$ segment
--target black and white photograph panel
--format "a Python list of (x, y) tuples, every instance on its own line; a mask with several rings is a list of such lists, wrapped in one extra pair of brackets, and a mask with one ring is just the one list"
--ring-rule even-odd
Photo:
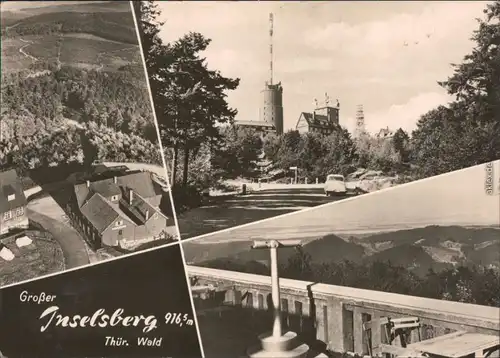
[(1, 72), (0, 165), (0, 286), (100, 261), (127, 253), (177, 241), (178, 234), (171, 202), (166, 170), (162, 163), (162, 156), (142, 57), (132, 9), (129, 1), (63, 1), (33, 2), (9, 1), (1, 3), (1, 33), (2, 39)]
[(336, 2), (229, 2), (144, 1), (134, 3), (140, 13), (143, 42), (163, 146), (170, 148), (172, 184), (181, 238), (192, 237), (475, 165), (500, 158), (499, 93), (498, 2)]
[(182, 242), (202, 340), (206, 357), (376, 357), (483, 357), (499, 357), (500, 337), (500, 164), (499, 160), (368, 194), (328, 205), (288, 214), (259, 223)]
[(179, 245), (176, 244), (85, 268), (4, 288), (0, 292), (0, 356), (11, 358), (23, 357), (38, 358), (54, 357), (77, 358), (104, 357), (108, 358), (143, 357), (170, 358), (203, 358), (186, 275)]

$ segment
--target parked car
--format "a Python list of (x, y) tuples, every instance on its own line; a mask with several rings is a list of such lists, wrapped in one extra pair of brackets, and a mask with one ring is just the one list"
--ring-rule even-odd
[(344, 176), (339, 174), (330, 174), (329, 176), (328, 174), (325, 184), (324, 191), (327, 196), (335, 195), (340, 194), (346, 194), (347, 190)]

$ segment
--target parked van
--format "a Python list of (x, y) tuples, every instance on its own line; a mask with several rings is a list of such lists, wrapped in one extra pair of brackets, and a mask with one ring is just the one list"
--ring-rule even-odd
[(325, 194), (328, 196), (339, 194), (346, 194), (347, 191), (344, 176), (339, 174), (331, 174), (327, 176), (324, 189)]

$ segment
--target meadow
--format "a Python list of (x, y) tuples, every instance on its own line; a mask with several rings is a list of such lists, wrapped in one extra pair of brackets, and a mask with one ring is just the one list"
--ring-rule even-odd
[(33, 62), (29, 57), (25, 56), (19, 51), (26, 44), (16, 37), (11, 39), (2, 39), (1, 44), (1, 69), (2, 73), (8, 72), (17, 71), (28, 68)]
[(71, 65), (82, 68), (106, 70), (117, 70), (119, 67), (133, 63), (140, 63), (141, 59), (138, 45), (122, 43), (102, 38), (89, 34), (66, 34), (58, 35), (38, 36), (34, 35), (15, 38), (9, 38), (2, 41), (2, 73), (18, 71), (28, 69), (34, 62), (59, 62), (64, 65)]

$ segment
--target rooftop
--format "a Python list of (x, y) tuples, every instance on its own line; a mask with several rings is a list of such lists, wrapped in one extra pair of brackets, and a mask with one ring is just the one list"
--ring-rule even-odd
[(323, 115), (315, 114), (307, 112), (302, 112), (301, 115), (302, 116), (306, 119), (307, 123), (311, 126), (319, 128), (330, 129), (335, 127), (335, 124), (329, 121), (327, 116)]
[[(9, 170), (0, 172), (0, 213), (4, 213), (13, 209), (26, 205), (26, 197), (25, 197), (21, 181), (17, 174), (15, 170)], [(8, 197), (14, 195), (14, 199), (9, 201)]]
[[(143, 225), (155, 214), (160, 212), (146, 200), (158, 195), (156, 186), (160, 185), (155, 183), (151, 174), (146, 172), (136, 173), (82, 184), (74, 185), (75, 192), (78, 205), (83, 215), (85, 215), (95, 228), (101, 233), (106, 230), (119, 216), (126, 222), (139, 226)], [(118, 202), (112, 202), (107, 199), (113, 196), (122, 196)]]
[[(138, 172), (136, 173), (128, 174), (96, 181), (89, 182), (89, 187), (87, 187), (87, 183), (78, 184), (74, 187), (78, 203), (80, 207), (91, 197), (93, 192), (97, 192), (104, 196), (118, 195), (122, 192), (120, 187), (125, 187), (132, 190), (144, 198), (150, 198), (162, 194), (161, 189), (159, 185), (155, 183), (152, 177), (152, 174), (148, 172)], [(116, 177), (116, 184), (114, 181)]]
[(258, 127), (256, 126), (263, 127), (274, 128), (274, 125), (271, 123), (266, 122), (262, 121), (255, 121), (248, 120), (244, 121), (236, 121), (233, 123), (237, 126), (251, 126)]

